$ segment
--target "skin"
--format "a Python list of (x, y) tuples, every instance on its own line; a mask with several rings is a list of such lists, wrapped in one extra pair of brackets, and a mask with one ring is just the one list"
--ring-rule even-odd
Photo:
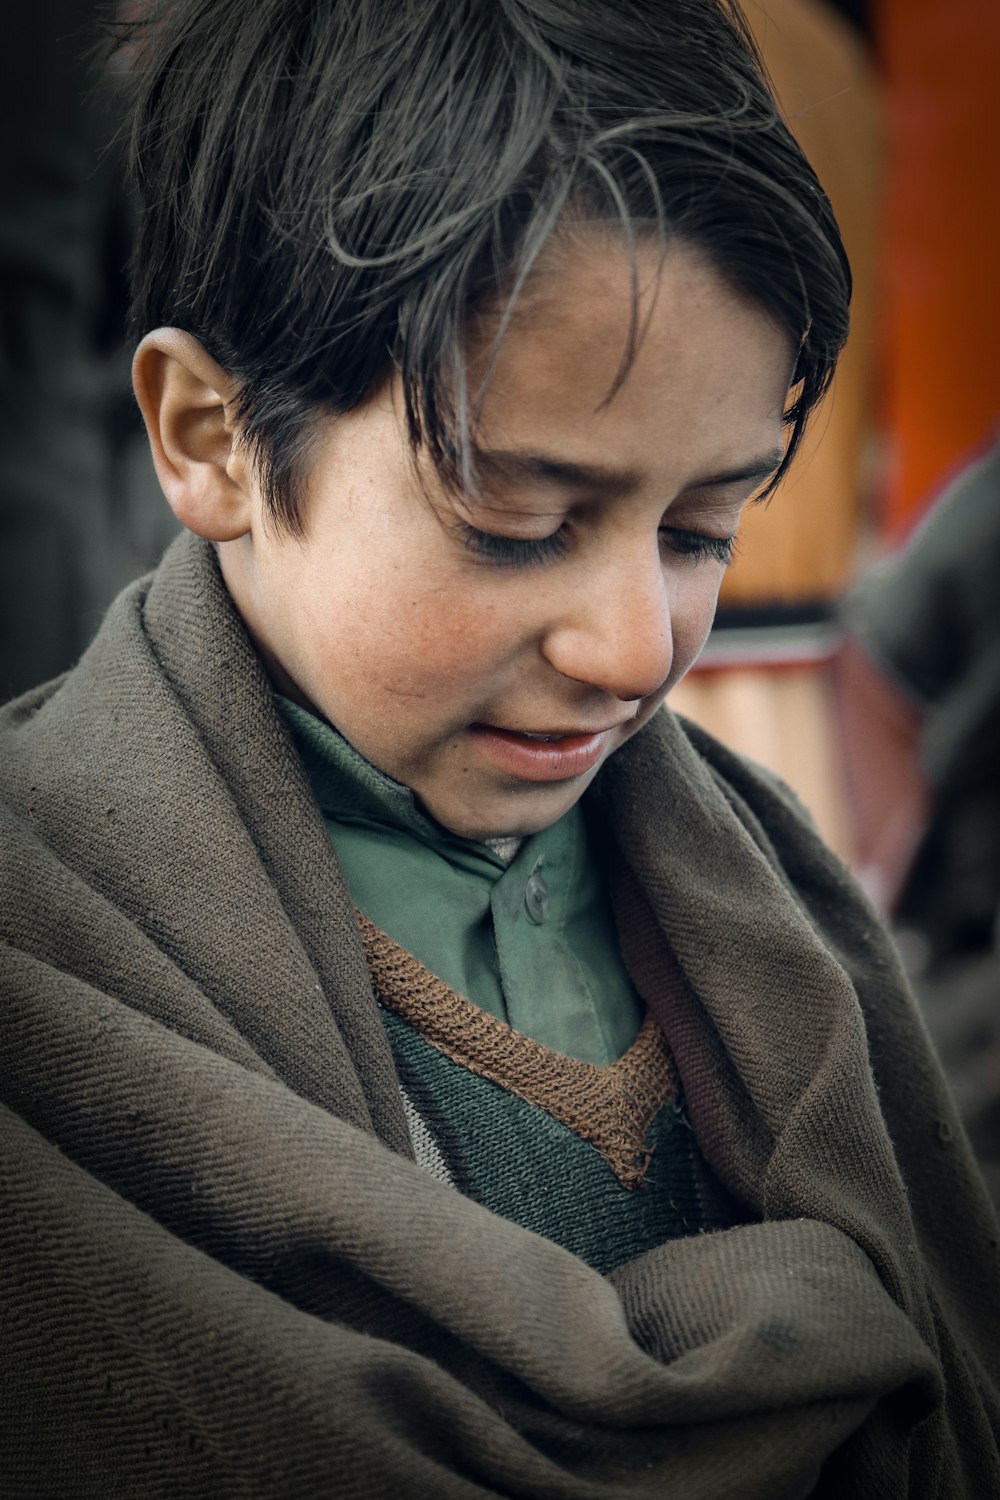
[[(526, 834), (551, 824), (579, 799), (605, 759), (649, 719), (696, 658), (708, 635), (725, 566), (723, 555), (745, 504), (781, 456), (781, 423), (794, 357), (789, 338), (757, 305), (736, 294), (693, 251), (672, 247), (660, 269), (658, 252), (641, 250), (643, 336), (631, 374), (610, 401), (629, 325), (630, 265), (625, 247), (605, 234), (590, 231), (543, 267), (508, 331), (485, 395), (475, 436), (482, 458), (480, 495), (466, 500), (448, 493), (407, 442), (399, 388), (391, 382), (354, 412), (320, 424), (307, 485), (302, 539), (279, 534), (266, 517), (258, 485), (231, 422), (233, 383), (189, 335), (166, 329), (147, 336), (136, 356), (135, 381), (162, 486), (183, 524), (216, 542), (226, 584), (278, 687), (329, 720), (370, 762), (414, 791), (440, 824), (466, 837)], [(491, 321), (469, 337), (473, 386), (486, 367)], [(524, 736), (555, 735), (547, 745)]]

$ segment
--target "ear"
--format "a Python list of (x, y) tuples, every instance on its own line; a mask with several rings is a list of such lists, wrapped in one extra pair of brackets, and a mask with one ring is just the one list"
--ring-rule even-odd
[(230, 541), (248, 533), (254, 511), (249, 466), (236, 442), (231, 416), (236, 384), (192, 336), (176, 328), (162, 328), (145, 335), (135, 354), (132, 367), (133, 387), (143, 416), (160, 485), (178, 520), (191, 531), (212, 541)]

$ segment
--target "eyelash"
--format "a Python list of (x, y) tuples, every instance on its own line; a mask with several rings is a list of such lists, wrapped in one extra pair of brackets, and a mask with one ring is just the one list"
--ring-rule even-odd
[[(562, 529), (540, 539), (525, 539), (492, 534), (462, 523), (460, 529), (463, 542), (477, 557), (498, 567), (527, 568), (544, 566), (563, 557), (568, 549), (568, 541)], [(735, 537), (716, 537), (700, 532), (663, 527), (660, 533), (672, 550), (681, 556), (696, 561), (710, 559), (728, 565), (732, 559), (735, 543)]]
[(526, 539), (503, 536), (485, 532), (463, 523), (460, 528), (464, 543), (476, 556), (499, 567), (525, 568), (543, 566), (564, 556), (568, 546), (567, 538), (561, 529), (542, 539)]

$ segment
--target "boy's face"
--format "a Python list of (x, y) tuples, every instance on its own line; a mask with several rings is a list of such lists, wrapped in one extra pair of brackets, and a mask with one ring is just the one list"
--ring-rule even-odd
[[(372, 763), (413, 790), (440, 824), (467, 837), (525, 834), (549, 825), (578, 800), (604, 760), (645, 723), (698, 655), (711, 625), (727, 549), (744, 503), (781, 456), (781, 419), (794, 357), (788, 338), (759, 308), (736, 295), (694, 254), (674, 247), (657, 276), (658, 251), (640, 252), (642, 341), (629, 377), (608, 401), (625, 346), (629, 320), (630, 260), (619, 239), (595, 232), (549, 256), (507, 333), (476, 430), (482, 494), (470, 501), (446, 493), (429, 467), (415, 473), (397, 389), (392, 386), (349, 415), (325, 424), (316, 449), (305, 500), (305, 539), (277, 537), (265, 526), (258, 494), (250, 533), (219, 548), (226, 581), (279, 686), (323, 715)], [(483, 367), (491, 326), (470, 349), (472, 384)]]

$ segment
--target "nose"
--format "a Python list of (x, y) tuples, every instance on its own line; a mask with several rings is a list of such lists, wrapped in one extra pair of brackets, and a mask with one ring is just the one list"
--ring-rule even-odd
[(636, 701), (657, 694), (669, 675), (673, 662), (674, 648), (668, 579), (658, 557), (644, 559), (640, 567), (610, 564), (594, 570), (592, 576), (577, 579), (551, 620), (541, 648), (546, 659), (562, 675), (625, 701)]

